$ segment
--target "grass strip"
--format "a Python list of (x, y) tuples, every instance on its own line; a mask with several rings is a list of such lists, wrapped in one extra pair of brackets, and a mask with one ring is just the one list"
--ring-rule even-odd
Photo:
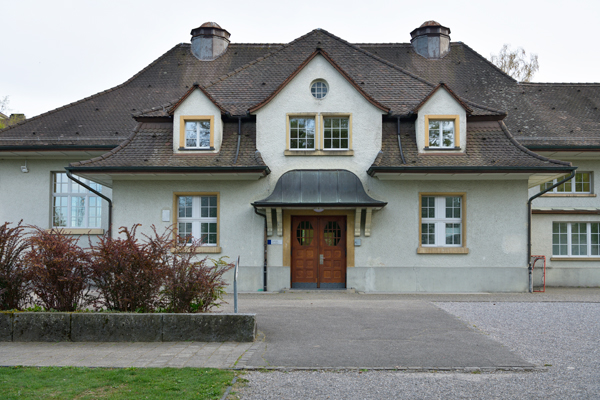
[(220, 399), (234, 377), (234, 371), (214, 369), (184, 368), (128, 368), (124, 369), (102, 368), (54, 367), (1, 367), (0, 372), (0, 398), (5, 399), (45, 399), (49, 398), (66, 399)]

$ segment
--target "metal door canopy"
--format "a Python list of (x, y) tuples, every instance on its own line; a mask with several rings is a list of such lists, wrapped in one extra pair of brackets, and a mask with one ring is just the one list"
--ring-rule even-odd
[(376, 200), (369, 196), (365, 191), (361, 181), (355, 174), (347, 170), (292, 170), (283, 174), (279, 179), (271, 195), (264, 199), (251, 203), (255, 207), (260, 208), (283, 207), (313, 208), (318, 207), (363, 207), (382, 208), (388, 203)]

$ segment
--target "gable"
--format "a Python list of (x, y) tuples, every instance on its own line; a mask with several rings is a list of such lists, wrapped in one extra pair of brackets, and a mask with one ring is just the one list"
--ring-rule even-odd
[(220, 149), (222, 141), (223, 131), (223, 124), (221, 118), (221, 111), (199, 88), (190, 92), (177, 106), (173, 112), (173, 151), (176, 153), (183, 153), (194, 150), (185, 148), (185, 143), (183, 139), (185, 136), (185, 125), (186, 121), (207, 121), (210, 123), (211, 137), (210, 148), (202, 151), (207, 151), (217, 153)]
[[(267, 164), (274, 171), (281, 171), (306, 168), (308, 162), (312, 168), (344, 168), (363, 175), (381, 147), (381, 115), (387, 113), (372, 103), (360, 92), (322, 55), (316, 55), (267, 103), (255, 112), (257, 124), (257, 146)], [(335, 151), (325, 148), (323, 127), (325, 118), (334, 118), (338, 116), (347, 118), (350, 126), (350, 142), (346, 151)], [(313, 151), (302, 151), (290, 148), (289, 120), (295, 117), (310, 118), (314, 120), (316, 132)], [(327, 95), (321, 99), (314, 98), (311, 92), (311, 84), (317, 81), (325, 82), (328, 88)]]
[(416, 122), (416, 133), (417, 145), (420, 152), (428, 151), (429, 143), (428, 139), (429, 135), (429, 120), (435, 120), (454, 121), (454, 133), (457, 146), (455, 152), (465, 152), (467, 143), (466, 142), (467, 123), (466, 118), (467, 114), (463, 104), (462, 104), (448, 91), (443, 86), (437, 90), (422, 104), (418, 110), (418, 116)]

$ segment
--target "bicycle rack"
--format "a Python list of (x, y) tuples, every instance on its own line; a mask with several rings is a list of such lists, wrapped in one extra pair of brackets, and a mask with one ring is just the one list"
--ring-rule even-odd
[(546, 257), (542, 255), (533, 255), (531, 256), (532, 268), (532, 274), (534, 269), (537, 261), (543, 261), (543, 283), (542, 290), (533, 290), (533, 292), (545, 292), (546, 284)]

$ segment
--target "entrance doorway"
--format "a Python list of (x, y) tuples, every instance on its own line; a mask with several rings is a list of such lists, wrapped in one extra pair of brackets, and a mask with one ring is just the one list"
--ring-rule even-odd
[(292, 216), (291, 233), (292, 244), (291, 271), (291, 288), (346, 288), (346, 216)]

